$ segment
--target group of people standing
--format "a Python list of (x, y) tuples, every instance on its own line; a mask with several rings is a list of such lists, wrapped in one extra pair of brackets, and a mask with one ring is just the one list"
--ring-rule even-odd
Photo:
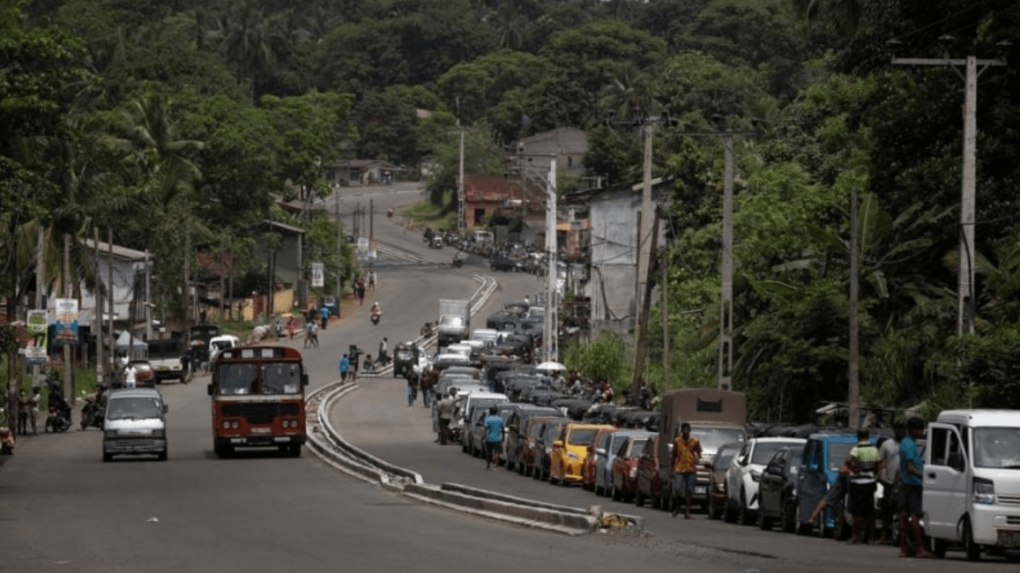
[[(845, 495), (848, 499), (853, 519), (851, 544), (864, 544), (865, 533), (872, 544), (893, 543), (892, 524), (898, 519), (900, 557), (928, 558), (929, 554), (924, 548), (922, 524), (922, 481), (924, 462), (917, 441), (924, 437), (925, 427), (921, 418), (912, 417), (905, 423), (894, 424), (894, 437), (880, 439), (873, 446), (869, 431), (864, 429), (858, 431), (858, 442), (848, 455), (840, 471), (840, 477), (813, 509), (809, 521), (814, 521), (826, 507), (838, 510)], [(876, 535), (874, 497), (879, 483), (883, 486), (880, 510), (883, 525), (881, 538)]]

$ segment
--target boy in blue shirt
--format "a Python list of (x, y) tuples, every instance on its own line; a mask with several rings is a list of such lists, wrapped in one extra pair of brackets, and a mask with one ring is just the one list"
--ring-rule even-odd
[(486, 470), (492, 469), (491, 464), (495, 464), (498, 469), (503, 447), (503, 431), (504, 421), (498, 414), (498, 408), (494, 405), (489, 408), (489, 414), (484, 421), (484, 425), (486, 429)]

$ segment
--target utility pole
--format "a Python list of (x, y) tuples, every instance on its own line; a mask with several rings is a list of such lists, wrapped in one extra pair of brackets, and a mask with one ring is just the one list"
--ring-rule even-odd
[[(44, 267), (43, 267), (45, 243), (44, 242), (44, 230), (42, 225), (39, 225), (37, 235), (36, 270), (36, 286), (35, 293), (34, 308), (38, 310), (42, 308), (43, 286), (45, 284), (44, 275)], [(38, 365), (33, 365), (32, 382), (33, 387), (37, 385), (41, 367)]]
[[(75, 406), (75, 398), (72, 371), (72, 345), (64, 342), (63, 347), (64, 373), (64, 384), (66, 395), (70, 398), (69, 402), (73, 410)], [(73, 293), (72, 287), (70, 265), (70, 260), (71, 238), (70, 234), (65, 233), (63, 236), (64, 257), (63, 258), (63, 289), (65, 298), (70, 299)], [(16, 296), (18, 291), (14, 291), (11, 296)], [(65, 325), (68, 329), (71, 325)]]
[(850, 313), (849, 322), (849, 414), (848, 427), (859, 430), (860, 410), (859, 367), (858, 357), (859, 351), (858, 296), (858, 219), (857, 192), (856, 188), (851, 188), (850, 221), (850, 264), (849, 309)]
[(465, 131), (461, 128), (460, 135), (459, 175), (457, 192), (458, 194), (458, 232), (461, 237), (465, 237), (466, 225), (466, 216), (464, 172)]
[(93, 323), (97, 329), (96, 333), (96, 352), (97, 382), (105, 382), (108, 375), (106, 368), (104, 347), (105, 343), (103, 315), (103, 295), (100, 260), (99, 231), (98, 227), (94, 227), (93, 232), (95, 264), (94, 269), (95, 282), (94, 293), (95, 302)]
[[(646, 270), (646, 275), (641, 278), (642, 290), (639, 294), (639, 298), (642, 302), (642, 306), (638, 308), (638, 330), (636, 338), (634, 375), (632, 381), (630, 402), (635, 405), (640, 399), (640, 392), (644, 376), (648, 318), (651, 300), (651, 267), (649, 259), (649, 264)], [(650, 237), (650, 250), (655, 250), (657, 245), (658, 225), (658, 213), (654, 212)]]
[(663, 353), (664, 369), (663, 388), (669, 387), (669, 383), (671, 375), (671, 352), (669, 324), (668, 297), (668, 261), (664, 259), (661, 263), (662, 278), (661, 289), (661, 296), (663, 332)]
[(336, 286), (337, 308), (339, 313), (341, 298), (342, 300), (342, 279), (339, 265), (342, 259), (342, 228), (340, 214), (340, 198), (339, 191), (335, 191), (335, 203), (334, 214), (336, 221), (336, 233), (337, 237), (336, 241), (337, 257), (338, 266), (336, 280)]
[(558, 250), (556, 225), (557, 221), (556, 164), (555, 157), (550, 163), (546, 192), (547, 199), (546, 212), (546, 246), (547, 256), (546, 291), (546, 305), (544, 313), (544, 324), (543, 343), (546, 361), (558, 361), (558, 296), (556, 287), (558, 278), (557, 248)]
[(733, 318), (733, 255), (733, 141), (731, 132), (727, 131), (722, 134), (725, 152), (722, 241), (722, 281), (720, 311), (719, 389), (732, 390), (733, 350), (732, 346)]
[[(976, 137), (977, 79), (990, 66), (1006, 66), (1006, 61), (997, 59), (979, 59), (972, 54), (963, 59), (950, 59), (947, 54), (942, 58), (892, 58), (892, 65), (927, 66), (951, 66), (959, 75), (958, 67), (966, 68), (963, 77), (965, 82), (964, 131), (962, 172), (958, 288), (957, 336), (974, 332), (973, 307), (975, 298), (974, 281), (975, 245)], [(892, 39), (888, 44), (894, 48), (899, 42)], [(1004, 48), (1009, 47), (1009, 42), (1003, 42), (998, 45)], [(944, 36), (943, 40), (953, 41), (952, 37)]]

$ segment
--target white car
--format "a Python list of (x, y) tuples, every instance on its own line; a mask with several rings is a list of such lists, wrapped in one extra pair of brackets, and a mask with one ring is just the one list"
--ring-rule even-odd
[(798, 438), (755, 438), (747, 441), (731, 462), (726, 474), (727, 501), (725, 515), (728, 522), (736, 521), (745, 525), (755, 523), (758, 507), (758, 486), (763, 469), (779, 449), (789, 446), (803, 446), (807, 440)]

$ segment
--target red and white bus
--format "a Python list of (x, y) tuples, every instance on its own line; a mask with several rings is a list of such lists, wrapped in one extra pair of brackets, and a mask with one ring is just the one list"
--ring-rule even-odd
[(212, 399), (212, 416), (215, 453), (222, 457), (231, 455), (237, 447), (277, 447), (281, 453), (299, 456), (306, 439), (305, 412), (305, 388), (308, 383), (308, 376), (304, 371), (301, 354), (294, 348), (271, 346), (229, 348), (220, 353), (212, 369), (212, 380), (207, 390)]

